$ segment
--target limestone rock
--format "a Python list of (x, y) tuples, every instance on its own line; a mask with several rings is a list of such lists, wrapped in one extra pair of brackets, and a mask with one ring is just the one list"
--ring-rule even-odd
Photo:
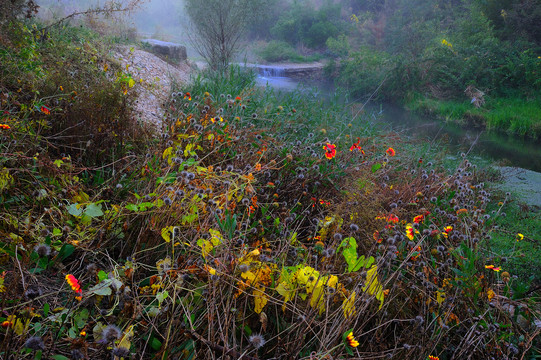
[(167, 57), (172, 60), (185, 61), (187, 57), (186, 47), (179, 44), (152, 39), (143, 39), (142, 42), (149, 45), (154, 53)]

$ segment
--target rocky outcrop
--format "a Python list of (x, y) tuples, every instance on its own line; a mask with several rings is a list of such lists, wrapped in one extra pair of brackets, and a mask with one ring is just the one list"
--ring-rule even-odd
[(171, 60), (178, 61), (186, 61), (187, 57), (186, 47), (179, 44), (152, 39), (145, 39), (141, 41), (151, 47), (151, 51), (159, 55), (165, 56)]

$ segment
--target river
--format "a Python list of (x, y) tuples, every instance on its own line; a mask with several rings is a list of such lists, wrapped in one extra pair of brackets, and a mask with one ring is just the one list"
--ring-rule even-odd
[[(499, 165), (518, 167), (534, 171), (541, 172), (541, 143), (504, 134), (460, 125), (451, 122), (447, 122), (425, 115), (411, 112), (392, 104), (376, 102), (370, 102), (365, 108), (365, 113), (377, 124), (385, 129), (411, 135), (415, 139), (435, 142), (439, 140), (447, 142), (451, 148), (451, 153), (470, 152), (470, 155), (477, 156), (490, 160)], [(326, 83), (314, 81), (304, 82), (284, 77), (258, 76), (257, 81), (257, 86), (270, 86), (277, 90), (288, 91), (306, 91), (307, 86), (315, 89), (315, 96), (326, 98), (334, 91), (334, 87)]]

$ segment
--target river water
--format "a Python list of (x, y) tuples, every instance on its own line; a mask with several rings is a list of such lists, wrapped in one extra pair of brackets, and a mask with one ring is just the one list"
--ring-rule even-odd
[[(470, 151), (470, 155), (479, 156), (501, 165), (518, 167), (535, 171), (541, 173), (541, 142), (509, 136), (505, 134), (471, 127), (462, 126), (455, 123), (447, 122), (426, 115), (410, 112), (398, 106), (386, 103), (372, 102), (366, 105), (364, 113), (370, 117), (374, 123), (386, 129), (410, 135), (415, 139), (426, 141), (445, 141), (457, 153)], [(321, 82), (302, 82), (290, 78), (280, 77), (267, 77), (259, 76), (256, 81), (258, 86), (270, 86), (277, 90), (286, 91), (307, 91), (307, 86), (316, 89), (311, 92), (325, 100), (334, 90), (334, 86)]]

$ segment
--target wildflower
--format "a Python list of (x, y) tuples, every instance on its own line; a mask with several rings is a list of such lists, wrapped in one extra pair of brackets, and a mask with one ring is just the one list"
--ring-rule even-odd
[(43, 341), (42, 338), (37, 336), (32, 336), (34, 337), (31, 337), (25, 342), (24, 347), (28, 348), (35, 351), (42, 350), (46, 349)]
[(487, 269), (490, 269), (496, 272), (502, 271), (501, 270), (501, 268), (500, 267), (496, 267), (493, 265), (485, 265), (486, 270)]
[(81, 300), (82, 290), (81, 290), (79, 282), (73, 275), (69, 274), (65, 276), (66, 280), (71, 287), (73, 291), (77, 294), (76, 299)]
[(50, 109), (45, 106), (41, 106), (40, 111), (47, 115), (50, 115)]
[(353, 335), (353, 332), (350, 332), (346, 337), (347, 344), (351, 347), (355, 348), (356, 347), (360, 344), (359, 343), (355, 338)]
[(487, 296), (489, 301), (491, 301), (495, 296), (495, 292), (491, 289), (490, 288), (487, 292)]
[(241, 97), (239, 96), (238, 95), (235, 99), (235, 101), (240, 102), (241, 101)]
[(517, 233), (516, 237), (516, 241), (520, 241), (523, 240), (524, 236), (523, 234), (519, 233)]
[(365, 153), (363, 149), (362, 151), (362, 147), (359, 145), (361, 140), (360, 139), (358, 136), (357, 141), (357, 142), (353, 144), (350, 148), (350, 151), (352, 151), (356, 149), (360, 151), (364, 156)]
[(413, 240), (414, 236), (414, 230), (412, 225), (411, 224), (407, 224), (406, 227), (406, 237), (407, 235), (408, 239)]
[(429, 355), (428, 358), (428, 360), (439, 360), (439, 357), (431, 355)]
[(445, 238), (447, 238), (449, 234), (453, 229), (453, 227), (451, 226), (446, 226), (443, 231), (442, 234)]
[(192, 99), (191, 94), (188, 92), (187, 91), (184, 95), (184, 99), (188, 99), (190, 102)]
[(11, 321), (5, 320), (7, 321), (3, 321), (1, 324), (2, 327), (4, 328), (8, 328), (13, 325), (13, 322)]
[(2, 129), (9, 130), (10, 128), (10, 126), (6, 124), (0, 124), (0, 129)]
[(418, 224), (423, 222), (424, 220), (424, 215), (419, 215), (414, 217), (413, 222)]
[(328, 143), (322, 148), (325, 150), (325, 157), (328, 159), (333, 159), (336, 155), (336, 145)]
[(396, 152), (395, 151), (392, 147), (389, 147), (386, 151), (386, 153), (390, 156), (395, 156)]
[(258, 334), (254, 334), (249, 337), (249, 341), (255, 349), (258, 349), (264, 346), (266, 342), (266, 341), (263, 336), (264, 335)]

